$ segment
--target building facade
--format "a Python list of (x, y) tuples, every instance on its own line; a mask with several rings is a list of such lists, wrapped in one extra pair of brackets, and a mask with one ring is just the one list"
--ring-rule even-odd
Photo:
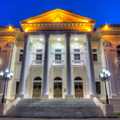
[[(14, 72), (13, 78), (7, 83), (6, 90), (6, 99), (15, 99), (18, 95), (22, 98), (47, 99), (74, 99), (91, 98), (98, 95), (100, 99), (104, 99), (106, 94), (105, 93), (105, 88), (104, 84), (99, 79), (99, 75), (102, 71), (103, 68), (107, 68), (111, 72), (111, 77), (109, 82), (107, 82), (107, 88), (108, 94), (110, 99), (120, 99), (120, 66), (119, 68), (120, 60), (120, 25), (102, 25), (96, 29), (94, 28), (96, 21), (92, 19), (75, 14), (74, 14), (72, 10), (67, 11), (59, 9), (48, 11), (44, 11), (43, 14), (36, 16), (20, 21), (23, 30), (21, 30), (15, 26), (4, 26), (0, 27), (0, 71), (5, 71), (6, 67), (7, 68)], [(2, 97), (4, 85), (4, 81), (0, 81), (0, 97)]]

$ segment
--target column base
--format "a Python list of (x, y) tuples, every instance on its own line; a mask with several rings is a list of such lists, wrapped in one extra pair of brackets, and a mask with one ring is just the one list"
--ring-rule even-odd
[(74, 99), (74, 95), (65, 95), (65, 99)]
[(40, 99), (49, 99), (49, 96), (47, 95), (40, 95)]
[(97, 95), (90, 95), (90, 99), (93, 99), (95, 97), (99, 99), (99, 95), (95, 94)]
[(15, 96), (15, 100), (17, 97), (21, 97), (19, 98), (24, 99), (24, 95), (22, 95), (16, 94)]

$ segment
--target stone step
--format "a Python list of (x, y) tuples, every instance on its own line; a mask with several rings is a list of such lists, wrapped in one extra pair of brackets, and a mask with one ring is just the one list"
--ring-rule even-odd
[(73, 100), (57, 99), (48, 100), (30, 99), (22, 99), (18, 104), (18, 105), (11, 108), (6, 115), (6, 117), (31, 117), (48, 118), (75, 118), (92, 117), (90, 118), (99, 117), (104, 117), (102, 112), (99, 107), (97, 107), (93, 101), (89, 99), (78, 99)]

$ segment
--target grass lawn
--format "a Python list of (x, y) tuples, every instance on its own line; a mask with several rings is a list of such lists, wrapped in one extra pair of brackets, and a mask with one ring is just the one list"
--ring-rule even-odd
[(120, 113), (118, 113), (117, 112), (116, 117), (120, 117)]

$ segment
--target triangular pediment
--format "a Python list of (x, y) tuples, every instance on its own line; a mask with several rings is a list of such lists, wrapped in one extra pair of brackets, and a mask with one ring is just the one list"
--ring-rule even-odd
[(96, 21), (92, 19), (85, 17), (84, 17), (80, 15), (78, 15), (68, 11), (59, 9), (54, 9), (56, 10), (52, 10), (36, 16), (30, 18), (20, 21), (21, 25), (23, 23), (45, 23), (45, 22), (47, 23), (50, 22), (48, 23), (53, 22), (91, 22), (95, 23)]

